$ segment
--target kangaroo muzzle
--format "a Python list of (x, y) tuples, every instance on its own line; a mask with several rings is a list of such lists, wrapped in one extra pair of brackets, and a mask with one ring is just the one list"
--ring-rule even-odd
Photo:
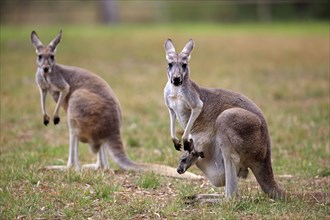
[(176, 86), (180, 86), (182, 83), (182, 77), (178, 76), (174, 76), (176, 77), (172, 77), (171, 83)]
[(50, 72), (50, 67), (48, 66), (44, 66), (43, 69), (44, 73), (46, 73)]
[(180, 174), (186, 173), (185, 172), (186, 170), (181, 166), (177, 168), (177, 172)]

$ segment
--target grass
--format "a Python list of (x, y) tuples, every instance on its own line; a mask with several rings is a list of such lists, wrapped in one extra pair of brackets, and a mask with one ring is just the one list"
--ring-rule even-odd
[[(1, 54), (0, 58), (1, 78), (0, 219), (106, 219), (274, 219), (315, 219), (330, 218), (329, 198), (310, 201), (298, 198), (288, 201), (273, 201), (263, 194), (253, 176), (239, 182), (240, 198), (215, 205), (185, 205), (184, 197), (198, 193), (223, 193), (223, 188), (214, 188), (207, 180), (195, 181), (180, 180), (159, 176), (152, 173), (141, 174), (119, 171), (116, 165), (109, 161), (115, 172), (66, 172), (46, 171), (42, 167), (55, 164), (66, 164), (68, 148), (68, 131), (64, 112), (60, 110), (61, 124), (45, 127), (42, 123), (38, 89), (33, 79), (36, 67), (34, 49), (30, 42), (30, 33), (35, 28), (44, 43), (48, 43), (62, 27), (64, 36), (57, 52), (57, 61), (64, 64), (79, 66), (95, 72), (107, 81), (118, 95), (123, 111), (123, 138), (128, 156), (138, 162), (158, 163), (176, 167), (179, 154), (172, 145), (169, 135), (169, 116), (163, 100), (163, 88), (166, 82), (166, 64), (163, 44), (166, 38), (171, 37), (179, 51), (190, 37), (197, 42), (190, 63), (192, 79), (200, 85), (210, 87), (220, 87), (240, 92), (250, 97), (261, 107), (268, 121), (271, 135), (273, 168), (278, 181), (288, 192), (329, 192), (330, 155), (329, 136), (329, 34), (328, 23), (275, 24), (205, 25), (178, 24), (173, 26), (162, 25), (126, 26), (93, 26), (31, 27), (1, 26)], [(81, 163), (92, 163), (96, 159), (89, 150), (87, 145), (81, 144), (79, 149)], [(54, 103), (48, 98), (47, 106), (49, 113), (54, 107)], [(192, 172), (201, 173), (195, 167)]]

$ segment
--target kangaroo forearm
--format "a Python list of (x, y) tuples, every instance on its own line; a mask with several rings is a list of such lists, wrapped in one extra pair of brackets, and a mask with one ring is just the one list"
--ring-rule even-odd
[(60, 91), (60, 94), (55, 108), (54, 113), (53, 115), (56, 116), (58, 116), (59, 111), (60, 107), (62, 104), (64, 99), (69, 92), (69, 87), (70, 89), (69, 85), (66, 85), (63, 90)]
[(203, 104), (201, 100), (198, 106), (197, 106), (193, 109), (192, 109), (190, 117), (185, 129), (184, 133), (182, 138), (184, 139), (188, 139), (188, 137), (191, 132), (192, 127), (194, 123), (200, 114), (202, 110)]
[(170, 122), (171, 130), (170, 128), (171, 136), (172, 139), (176, 139), (176, 135), (175, 122), (176, 118), (175, 114), (171, 114), (170, 117), (171, 118)]
[(47, 115), (46, 106), (46, 102), (47, 90), (44, 90), (40, 89), (41, 102), (41, 106), (43, 115)]
[(49, 121), (49, 117), (47, 112), (46, 109), (46, 102), (47, 90), (43, 89), (39, 87), (41, 100), (41, 107), (43, 115), (44, 125), (48, 125)]

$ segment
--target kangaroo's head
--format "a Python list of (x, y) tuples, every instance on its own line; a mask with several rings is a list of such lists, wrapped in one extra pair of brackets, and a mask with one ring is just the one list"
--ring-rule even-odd
[(170, 38), (165, 43), (166, 58), (168, 62), (168, 79), (174, 86), (178, 86), (182, 85), (185, 80), (189, 78), (189, 69), (188, 62), (190, 58), (191, 53), (194, 47), (194, 42), (191, 38), (183, 49), (181, 53), (176, 53), (174, 46)]
[(31, 36), (31, 40), (36, 50), (37, 56), (37, 60), (38, 68), (42, 69), (42, 70), (44, 74), (51, 73), (55, 64), (55, 57), (56, 49), (58, 45), (60, 42), (62, 34), (61, 30), (58, 35), (50, 42), (48, 46), (44, 46), (42, 42), (40, 40), (36, 32), (32, 30)]
[(187, 150), (189, 151), (184, 151), (182, 155), (180, 156), (178, 168), (177, 167), (177, 172), (180, 174), (182, 174), (188, 170), (192, 165), (194, 165), (199, 157), (202, 158), (204, 158), (204, 154), (203, 152), (199, 152), (194, 149), (194, 147), (192, 147), (192, 149)]

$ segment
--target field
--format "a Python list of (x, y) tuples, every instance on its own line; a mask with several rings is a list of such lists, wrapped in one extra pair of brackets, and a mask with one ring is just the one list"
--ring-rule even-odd
[[(205, 25), (201, 24), (187, 25), (95, 26), (70, 26), (36, 27), (1, 26), (1, 52), (0, 56), (1, 80), (0, 219), (293, 219), (330, 219), (330, 198), (324, 194), (330, 192), (329, 99), (329, 23), (295, 23), (285, 24), (277, 23), (272, 24)], [(121, 171), (110, 161), (113, 171), (93, 171), (73, 172), (48, 171), (43, 168), (48, 165), (66, 164), (68, 153), (68, 130), (64, 110), (60, 111), (61, 123), (56, 126), (52, 124), (47, 127), (43, 125), (39, 94), (35, 81), (35, 53), (30, 41), (30, 32), (35, 29), (43, 42), (47, 45), (61, 28), (64, 35), (57, 51), (57, 63), (79, 66), (97, 73), (109, 83), (119, 98), (123, 113), (122, 137), (129, 157), (134, 161), (163, 164), (176, 167), (180, 153), (175, 150), (170, 139), (168, 112), (163, 99), (163, 89), (167, 80), (165, 55), (163, 45), (166, 38), (172, 38), (178, 52), (191, 37), (196, 44), (190, 63), (192, 79), (200, 85), (208, 87), (219, 87), (240, 92), (251, 98), (263, 111), (268, 122), (272, 141), (272, 162), (277, 181), (289, 192), (301, 193), (318, 192), (318, 197), (293, 198), (286, 201), (273, 201), (263, 194), (251, 172), (248, 179), (239, 181), (240, 198), (212, 205), (208, 204), (186, 205), (184, 198), (197, 193), (224, 193), (224, 188), (215, 188), (206, 180), (192, 181), (169, 178), (149, 173), (144, 174)], [(96, 158), (90, 151), (87, 145), (80, 144), (80, 159), (82, 164), (95, 162)], [(55, 105), (48, 96), (47, 107), (51, 113)], [(201, 174), (195, 166), (190, 171)]]

